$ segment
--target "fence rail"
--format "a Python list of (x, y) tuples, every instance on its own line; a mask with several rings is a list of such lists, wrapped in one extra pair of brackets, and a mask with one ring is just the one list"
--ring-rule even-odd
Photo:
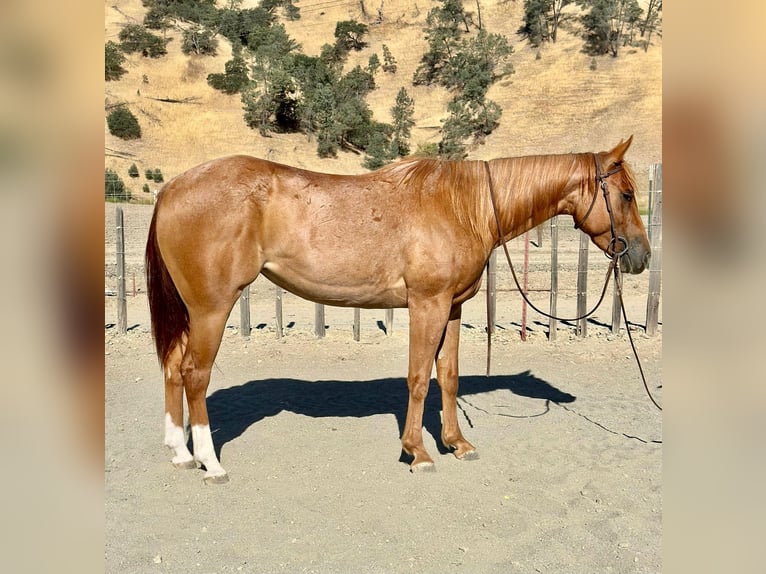
[[(600, 272), (606, 265), (589, 260), (591, 242), (587, 235), (562, 226), (562, 221), (555, 216), (546, 224), (514, 241), (522, 241), (523, 265), (518, 273), (524, 292), (548, 292), (548, 312), (555, 316), (559, 311), (558, 299), (562, 292), (559, 283), (561, 271), (570, 272), (571, 265), (562, 262), (560, 244), (562, 228), (568, 240), (564, 256), (574, 260), (573, 245), (577, 242), (576, 299), (578, 317), (587, 311), (589, 272)], [(646, 299), (645, 333), (653, 337), (658, 331), (661, 288), (662, 246), (662, 164), (655, 164), (650, 170), (647, 228), (652, 251)], [(118, 312), (117, 328), (119, 333), (126, 333), (127, 322), (124, 220), (122, 207), (117, 206), (115, 211), (117, 300)], [(498, 295), (504, 291), (516, 291), (515, 284), (504, 289), (498, 288), (498, 274), (497, 253), (493, 251), (485, 271), (486, 329), (492, 334), (497, 327)], [(239, 324), (242, 337), (249, 337), (252, 331), (251, 314), (251, 291), (249, 285), (240, 296)], [(275, 285), (274, 323), (277, 339), (285, 335), (283, 312), (284, 291)], [(315, 304), (313, 333), (319, 338), (326, 335), (326, 317), (324, 305)], [(616, 288), (613, 288), (611, 327), (613, 334), (621, 330), (620, 304)], [(380, 327), (386, 334), (391, 334), (394, 327), (394, 309), (387, 309)], [(354, 309), (352, 332), (354, 340), (359, 341), (362, 334), (360, 309)], [(520, 337), (525, 341), (527, 332), (527, 304), (521, 301)], [(546, 319), (548, 340), (555, 341), (558, 327), (556, 319)], [(577, 336), (587, 337), (588, 319), (576, 321), (575, 330)], [(541, 268), (549, 265), (549, 280), (540, 286)], [(543, 226), (550, 229), (550, 240), (543, 250)], [(536, 234), (534, 257), (530, 257), (530, 234)], [(537, 285), (529, 287), (530, 264), (535, 268), (534, 277)], [(543, 262), (546, 248), (550, 250), (549, 264)], [(602, 284), (600, 276), (597, 281), (599, 292)], [(136, 294), (134, 273), (133, 295)]]

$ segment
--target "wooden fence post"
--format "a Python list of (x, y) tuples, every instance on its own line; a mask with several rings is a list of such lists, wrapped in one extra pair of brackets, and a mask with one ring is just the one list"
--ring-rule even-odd
[[(620, 272), (615, 279), (614, 277), (612, 311), (612, 317), (611, 332), (614, 334), (618, 334), (621, 326), (621, 302), (619, 292), (622, 288), (623, 282), (623, 276)], [(626, 329), (628, 329), (629, 325), (626, 325)]]
[(528, 231), (524, 233), (524, 258), (523, 271), (522, 288), (523, 292), (522, 301), (521, 332), (521, 341), (527, 341), (527, 303), (524, 296), (528, 296), (528, 280), (529, 258), (529, 233)]
[(556, 341), (557, 320), (555, 318), (557, 311), (558, 279), (558, 216), (554, 216), (550, 221), (551, 235), (551, 269), (550, 292), (550, 303), (549, 314), (553, 316), (549, 320), (549, 341)]
[(251, 331), (250, 304), (250, 285), (247, 285), (243, 290), (240, 296), (240, 330), (242, 338), (249, 338)]
[(116, 226), (116, 249), (117, 271), (117, 289), (118, 293), (117, 302), (117, 330), (119, 334), (125, 334), (127, 331), (127, 310), (126, 297), (125, 274), (124, 226), (123, 210), (121, 206), (117, 206), (115, 214)]
[(353, 336), (355, 341), (360, 341), (360, 332), (361, 328), (360, 321), (360, 308), (354, 308)]
[(493, 249), (490, 255), (487, 266), (487, 282), (486, 291), (487, 313), (488, 321), (487, 330), (489, 334), (494, 334), (496, 323), (496, 296), (497, 292), (496, 288), (497, 260), (497, 252)]
[(282, 288), (278, 286), (275, 286), (276, 296), (275, 306), (276, 316), (276, 338), (281, 339), (283, 335), (283, 324), (282, 301)]
[(649, 284), (647, 301), (646, 332), (649, 336), (654, 336), (657, 331), (658, 323), (659, 303), (661, 284), (662, 256), (662, 164), (654, 164), (654, 183), (650, 196), (651, 216), (649, 224), (651, 243), (651, 256), (649, 270)]
[(315, 303), (315, 327), (314, 331), (317, 338), (323, 338), (325, 335), (325, 308), (323, 304)]
[(391, 336), (392, 332), (394, 315), (394, 309), (385, 309), (385, 319), (384, 317), (386, 334)]
[[(587, 311), (587, 287), (588, 257), (590, 240), (586, 233), (580, 231), (580, 240), (578, 266), (577, 293), (577, 316), (583, 316)], [(576, 333), (579, 337), (587, 337), (587, 318), (582, 318), (577, 323)]]

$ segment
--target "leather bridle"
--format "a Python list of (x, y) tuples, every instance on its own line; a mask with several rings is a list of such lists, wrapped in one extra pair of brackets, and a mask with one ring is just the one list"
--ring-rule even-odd
[[(583, 218), (579, 222), (575, 221), (574, 230), (580, 229), (591, 213), (598, 197), (598, 188), (601, 188), (610, 222), (611, 238), (605, 253), (608, 258), (612, 259), (616, 257), (618, 258), (626, 253), (628, 249), (628, 241), (622, 236), (618, 236), (615, 230), (614, 219), (609, 196), (607, 179), (611, 176), (623, 170), (622, 162), (617, 162), (614, 168), (604, 174), (601, 171), (600, 163), (597, 156), (593, 153), (593, 158), (596, 171), (595, 181), (596, 185), (590, 205)], [(615, 249), (616, 245), (618, 241), (624, 246), (618, 253)]]

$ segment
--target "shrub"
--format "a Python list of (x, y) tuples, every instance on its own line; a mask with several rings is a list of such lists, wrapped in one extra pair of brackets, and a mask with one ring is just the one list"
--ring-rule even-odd
[(109, 130), (111, 134), (122, 139), (137, 139), (141, 137), (141, 129), (137, 119), (126, 106), (122, 105), (113, 110), (107, 117), (107, 122)]
[(128, 171), (128, 175), (132, 178), (138, 178), (139, 176), (139, 172), (137, 167), (134, 162), (129, 168)]
[(153, 175), (153, 181), (157, 183), (161, 183), (164, 182), (164, 178), (159, 168), (155, 168)]
[(126, 188), (124, 183), (117, 173), (107, 167), (105, 170), (105, 199), (112, 202), (129, 201), (131, 197), (130, 191)]
[(436, 143), (425, 143), (423, 144), (419, 144), (416, 151), (412, 154), (419, 157), (434, 158), (439, 157), (439, 145)]
[(243, 90), (249, 82), (248, 69), (247, 64), (241, 54), (236, 54), (233, 58), (225, 63), (225, 73), (212, 73), (207, 76), (207, 81), (210, 86), (227, 94), (234, 94)]
[(125, 57), (117, 44), (112, 41), (108, 41), (105, 46), (105, 80), (108, 81), (119, 80), (128, 71), (121, 67), (125, 61)]

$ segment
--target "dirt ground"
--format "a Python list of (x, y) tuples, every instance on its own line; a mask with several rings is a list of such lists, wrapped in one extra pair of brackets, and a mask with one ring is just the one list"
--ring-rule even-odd
[[(611, 335), (611, 295), (589, 323), (587, 338), (576, 338), (572, 324), (559, 324), (555, 343), (547, 340), (547, 320), (530, 311), (528, 341), (519, 340), (520, 302), (501, 263), (498, 268), (498, 329), (493, 340), (492, 375), (485, 376), (486, 348), (484, 291), (464, 306), (459, 413), (463, 433), (479, 449), (479, 460), (460, 462), (439, 445), (440, 397), (434, 382), (425, 405), (424, 440), (438, 471), (412, 474), (401, 456), (400, 435), (406, 410), (407, 313), (397, 309), (392, 333), (383, 332), (384, 311), (362, 310), (361, 342), (351, 338), (352, 310), (327, 308), (327, 337), (317, 340), (313, 334), (314, 305), (285, 294), (285, 337), (275, 337), (273, 287), (262, 277), (251, 287), (252, 334), (245, 339), (239, 331), (239, 309), (232, 313), (214, 369), (208, 400), (214, 442), (231, 480), (227, 485), (206, 486), (202, 481), (203, 470), (175, 470), (163, 443), (164, 389), (151, 338), (140, 260), (152, 206), (125, 206), (129, 332), (116, 334), (113, 205), (106, 205), (105, 316), (106, 414), (106, 572), (224, 573), (493, 572), (628, 573), (661, 571), (662, 499), (662, 416), (646, 397), (625, 333)], [(651, 338), (644, 334), (647, 274), (625, 278), (625, 297), (632, 330), (652, 392), (662, 402), (662, 332)], [(574, 312), (577, 235), (562, 231), (559, 312)], [(530, 288), (545, 288), (548, 235), (543, 236), (543, 248), (530, 247)], [(607, 261), (592, 248), (589, 302), (595, 300)], [(512, 252), (519, 262), (524, 244), (516, 240)], [(534, 299), (547, 305), (547, 293), (538, 291)]]

